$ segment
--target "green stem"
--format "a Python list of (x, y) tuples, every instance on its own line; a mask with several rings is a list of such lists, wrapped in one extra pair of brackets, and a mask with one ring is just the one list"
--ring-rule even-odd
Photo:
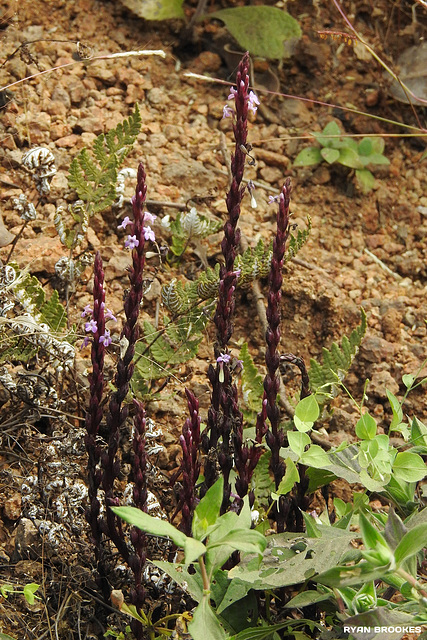
[(199, 565), (203, 582), (203, 589), (206, 594), (210, 592), (210, 586), (209, 579), (207, 574), (203, 556), (200, 556), (198, 560)]
[(427, 593), (413, 576), (402, 569), (399, 569), (395, 572), (399, 575), (415, 589), (419, 592), (422, 597), (427, 600)]

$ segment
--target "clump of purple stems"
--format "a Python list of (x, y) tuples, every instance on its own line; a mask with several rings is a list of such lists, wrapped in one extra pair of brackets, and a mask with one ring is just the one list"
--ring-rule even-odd
[[(234, 266), (239, 247), (240, 233), (238, 226), (242, 200), (247, 189), (242, 183), (245, 165), (250, 148), (247, 143), (249, 111), (256, 112), (259, 101), (253, 91), (249, 91), (249, 56), (246, 52), (238, 68), (236, 87), (231, 89), (228, 100), (234, 100), (234, 108), (228, 105), (224, 109), (224, 117), (232, 117), (235, 146), (231, 161), (232, 180), (226, 199), (228, 216), (224, 225), (224, 237), (221, 245), (224, 261), (220, 268), (218, 299), (214, 320), (216, 329), (215, 364), (209, 367), (208, 377), (212, 387), (211, 403), (208, 412), (206, 430), (201, 434), (198, 399), (186, 388), (189, 417), (185, 422), (180, 439), (183, 460), (173, 482), (182, 477), (175, 514), (181, 513), (180, 527), (189, 536), (195, 505), (221, 473), (224, 478), (223, 512), (229, 509), (240, 511), (245, 496), (249, 493), (250, 505), (255, 500), (251, 488), (251, 480), (262, 451), (263, 437), (271, 451), (271, 469), (277, 489), (286, 468), (280, 457), (280, 448), (284, 445), (285, 436), (280, 427), (280, 413), (277, 403), (280, 382), (279, 375), (280, 310), (283, 262), (289, 230), (290, 179), (286, 180), (281, 193), (274, 201), (278, 202), (277, 227), (270, 270), (267, 315), (268, 327), (266, 335), (266, 368), (262, 408), (257, 418), (255, 442), (247, 443), (243, 436), (243, 417), (239, 407), (237, 386), (232, 376), (243, 364), (230, 354), (228, 345), (233, 332), (233, 318), (235, 307), (235, 291), (240, 273)], [(124, 245), (132, 251), (132, 266), (129, 272), (130, 288), (124, 304), (126, 319), (121, 336), (122, 354), (118, 361), (114, 384), (116, 389), (111, 397), (105, 417), (109, 443), (102, 449), (97, 436), (103, 415), (102, 402), (104, 383), (104, 353), (112, 338), (104, 325), (107, 319), (115, 319), (111, 311), (105, 309), (104, 276), (100, 254), (96, 256), (94, 270), (93, 308), (87, 305), (82, 315), (92, 315), (84, 327), (91, 336), (92, 374), (90, 378), (90, 400), (86, 420), (86, 446), (88, 454), (89, 500), (87, 516), (96, 553), (99, 577), (105, 596), (109, 596), (104, 539), (110, 539), (133, 572), (134, 580), (131, 600), (139, 609), (144, 603), (143, 570), (146, 559), (146, 542), (143, 534), (135, 528), (130, 531), (131, 546), (126, 541), (121, 522), (108, 507), (118, 505), (114, 484), (120, 473), (119, 443), (120, 431), (129, 417), (129, 407), (125, 402), (134, 368), (133, 359), (139, 333), (138, 316), (143, 294), (143, 274), (146, 241), (155, 241), (154, 233), (148, 224), (153, 222), (155, 216), (143, 211), (146, 194), (145, 173), (141, 163), (138, 169), (136, 193), (132, 200), (133, 222), (127, 216), (118, 228), (131, 228)], [(133, 401), (134, 505), (145, 511), (147, 497), (146, 476), (147, 458), (145, 450), (145, 412), (141, 403)], [(276, 510), (277, 530), (283, 530), (290, 508), (289, 500), (281, 500)], [(138, 639), (142, 639), (144, 631), (140, 623), (134, 620), (132, 629)], [(204, 480), (199, 491), (198, 484), (201, 467), (201, 453), (204, 453)], [(236, 471), (235, 494), (231, 488), (230, 473), (234, 466)], [(103, 515), (99, 496), (103, 489), (105, 507)]]

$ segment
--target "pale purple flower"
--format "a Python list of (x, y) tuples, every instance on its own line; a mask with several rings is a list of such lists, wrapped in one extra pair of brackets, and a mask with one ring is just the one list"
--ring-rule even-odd
[(96, 333), (97, 329), (97, 322), (93, 319), (92, 319), (86, 323), (85, 324), (85, 331), (88, 332)]
[(260, 102), (258, 98), (255, 93), (251, 90), (249, 93), (248, 100), (248, 108), (254, 113), (252, 114), (256, 114), (258, 104), (260, 106)]
[(126, 240), (125, 243), (125, 247), (132, 250), (137, 247), (139, 246), (139, 241), (136, 237), (136, 235), (130, 236), (132, 235), (129, 235)]
[(84, 308), (83, 313), (82, 311), (81, 316), (83, 319), (86, 315), (90, 315), (93, 313), (93, 309), (91, 308), (90, 304), (87, 304)]
[(128, 216), (125, 216), (125, 217), (122, 222), (117, 228), (120, 229), (126, 229), (126, 227), (130, 224), (132, 224), (132, 222)]
[(144, 217), (143, 221), (148, 223), (153, 224), (155, 219), (157, 218), (157, 216), (147, 211), (145, 211), (144, 213)]
[(153, 242), (155, 242), (155, 236), (154, 232), (149, 225), (148, 227), (143, 227), (144, 235), (146, 241), (150, 240)]
[(247, 184), (247, 187), (251, 197), (251, 207), (253, 208), (257, 208), (257, 203), (254, 195), (255, 185), (253, 181), (251, 180), (249, 180)]
[(231, 87), (230, 90), (230, 94), (229, 94), (227, 99), (230, 100), (235, 99), (235, 97), (237, 94), (237, 89), (236, 89), (233, 87)]
[(91, 338), (88, 334), (88, 336), (85, 336), (85, 337), (82, 344), (81, 349), (85, 348), (86, 347), (90, 344), (91, 340)]
[(271, 194), (268, 198), (268, 204), (277, 203), (279, 200), (279, 196), (271, 196)]
[(105, 334), (99, 337), (99, 342), (104, 344), (104, 347), (108, 347), (111, 343), (112, 342), (112, 338), (110, 336), (110, 332), (107, 328), (105, 331)]
[(231, 359), (231, 356), (228, 354), (220, 354), (220, 356), (216, 359), (217, 363), (229, 363)]
[(111, 310), (107, 308), (105, 315), (105, 319), (110, 319), (114, 321), (115, 322), (117, 322), (117, 319), (113, 314)]
[(233, 109), (227, 105), (225, 105), (223, 109), (223, 118), (233, 117), (234, 113), (235, 113)]

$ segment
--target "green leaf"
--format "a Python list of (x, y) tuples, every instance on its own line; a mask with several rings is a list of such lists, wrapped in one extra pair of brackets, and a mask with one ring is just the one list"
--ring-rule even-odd
[(350, 168), (357, 169), (363, 169), (363, 164), (360, 159), (358, 153), (354, 150), (348, 147), (343, 147), (340, 152), (340, 156), (338, 162), (343, 165)]
[(322, 160), (321, 150), (317, 147), (307, 147), (300, 152), (297, 156), (293, 164), (294, 167), (303, 166), (311, 166), (319, 164)]
[(334, 595), (330, 592), (320, 593), (317, 591), (304, 591), (293, 598), (283, 606), (286, 608), (302, 608), (320, 602), (330, 599)]
[(223, 499), (223, 492), (224, 480), (222, 476), (208, 489), (205, 495), (200, 501), (195, 510), (192, 526), (192, 532), (195, 539), (202, 540), (205, 538), (212, 526), (216, 525), (220, 512), (221, 506)]
[(361, 512), (359, 515), (359, 525), (364, 545), (368, 550), (372, 549), (376, 549), (379, 545), (384, 548), (388, 550), (388, 546), (386, 540), (381, 534)]
[(309, 479), (308, 493), (312, 493), (318, 488), (330, 483), (338, 477), (335, 474), (328, 470), (322, 469), (317, 469), (312, 467), (307, 470), (307, 475)]
[(412, 387), (415, 381), (415, 377), (412, 375), (408, 374), (404, 374), (402, 377), (402, 381), (406, 388), (409, 389)]
[(407, 559), (416, 554), (426, 546), (427, 536), (427, 524), (421, 524), (416, 526), (407, 532), (397, 546), (395, 550), (394, 555), (397, 566), (400, 566)]
[(168, 522), (155, 517), (150, 516), (146, 513), (135, 507), (111, 507), (113, 512), (128, 523), (138, 528), (147, 533), (158, 536), (167, 537), (171, 539), (178, 547), (184, 548), (187, 538), (187, 536)]
[(392, 467), (393, 475), (398, 479), (407, 482), (416, 482), (422, 480), (426, 474), (426, 466), (422, 458), (417, 454), (406, 451), (397, 454)]
[(304, 452), (305, 447), (311, 443), (311, 439), (309, 435), (305, 433), (298, 431), (288, 431), (286, 435), (287, 435), (288, 441), (290, 447), (300, 458)]
[(374, 176), (369, 170), (365, 169), (356, 169), (355, 175), (357, 180), (361, 186), (364, 193), (367, 193), (373, 189), (375, 182)]
[(301, 458), (301, 462), (306, 465), (312, 467), (323, 469), (330, 465), (330, 460), (328, 454), (318, 445), (311, 445), (307, 451), (302, 454)]
[(401, 405), (399, 401), (393, 393), (386, 389), (386, 393), (392, 410), (393, 416), (392, 420), (390, 424), (390, 430), (394, 430), (394, 428), (402, 422), (403, 418), (403, 413)]
[(241, 348), (239, 354), (239, 358), (243, 363), (243, 369), (241, 374), (241, 378), (243, 397), (246, 404), (250, 410), (257, 413), (261, 411), (264, 391), (263, 384), (263, 378), (259, 373), (257, 368), (254, 363), (249, 351), (247, 343), (244, 343)]
[(195, 610), (192, 621), (188, 625), (189, 631), (193, 640), (227, 640), (227, 635), (225, 631), (211, 607), (209, 603), (209, 598), (205, 595), (202, 600)]
[(299, 401), (295, 409), (295, 414), (301, 421), (306, 422), (310, 422), (314, 423), (318, 419), (320, 411), (319, 406), (314, 396), (311, 395)]
[(361, 142), (359, 143), (358, 148), (358, 153), (361, 155), (365, 156), (369, 156), (374, 152), (372, 140), (369, 138), (363, 138)]
[(208, 552), (217, 547), (229, 546), (233, 549), (248, 553), (261, 555), (267, 545), (267, 540), (265, 536), (256, 530), (246, 529), (239, 528), (239, 529), (232, 530), (218, 540), (212, 543), (208, 541), (207, 548)]
[(427, 447), (427, 426), (422, 423), (418, 418), (414, 417), (411, 424), (411, 437), (410, 435), (411, 443), (415, 446), (422, 446)]
[(290, 458), (287, 458), (285, 462), (286, 466), (285, 476), (282, 479), (275, 493), (272, 493), (272, 498), (276, 501), (281, 495), (285, 495), (291, 491), (295, 484), (295, 483), (300, 481), (299, 473), (297, 468)]
[(16, 639), (12, 637), (7, 634), (1, 633), (0, 631), (0, 640), (16, 640)]
[(283, 10), (266, 6), (245, 6), (220, 10), (209, 14), (208, 18), (217, 18), (224, 22), (231, 35), (235, 38), (243, 50), (249, 51), (252, 55), (279, 60), (290, 57), (294, 43), (301, 37), (301, 29), (298, 22)]
[(39, 588), (40, 586), (39, 584), (35, 583), (29, 583), (24, 586), (23, 590), (23, 594), (28, 604), (33, 605), (35, 601), (35, 594)]
[(321, 133), (317, 132), (313, 133), (313, 135), (318, 142), (324, 147), (332, 147), (337, 148), (336, 145), (340, 143), (342, 144), (341, 135), (342, 137), (342, 132), (339, 126), (335, 121), (331, 121), (326, 125)]
[(324, 160), (330, 164), (332, 164), (338, 160), (340, 156), (340, 152), (338, 149), (328, 148), (326, 147), (321, 150), (321, 155)]
[(375, 437), (377, 430), (377, 424), (375, 420), (369, 413), (364, 413), (358, 421), (355, 428), (356, 434), (360, 439), (365, 440), (371, 440)]

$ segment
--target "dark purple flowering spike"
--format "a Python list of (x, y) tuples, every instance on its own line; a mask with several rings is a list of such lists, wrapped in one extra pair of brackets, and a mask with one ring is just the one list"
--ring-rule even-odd
[(185, 421), (180, 439), (180, 444), (182, 448), (182, 460), (179, 473), (182, 474), (182, 488), (179, 495), (179, 499), (176, 512), (181, 511), (182, 518), (180, 529), (188, 536), (192, 536), (192, 522), (194, 511), (196, 504), (196, 486), (200, 471), (199, 449), (200, 443), (200, 427), (199, 404), (198, 400), (190, 390), (185, 389), (190, 417)]
[[(147, 495), (146, 474), (146, 463), (147, 463), (145, 446), (146, 442), (145, 436), (146, 420), (145, 412), (142, 403), (134, 400), (135, 415), (134, 422), (133, 451), (134, 451), (133, 467), (134, 487), (133, 492), (134, 506), (146, 512)], [(129, 555), (129, 566), (131, 567), (134, 577), (134, 584), (131, 590), (130, 595), (131, 602), (136, 606), (138, 611), (143, 606), (145, 599), (145, 590), (143, 586), (143, 572), (146, 560), (146, 535), (139, 529), (133, 526), (130, 532), (130, 536), (134, 552)], [(144, 629), (142, 625), (139, 621), (131, 620), (131, 628), (136, 638), (143, 638)]]
[(98, 519), (100, 510), (100, 504), (98, 498), (98, 491), (101, 481), (101, 472), (98, 466), (101, 453), (100, 447), (96, 440), (103, 413), (101, 404), (104, 386), (104, 362), (105, 346), (100, 340), (100, 336), (104, 335), (105, 331), (104, 303), (105, 299), (104, 285), (104, 274), (100, 252), (96, 253), (94, 265), (93, 311), (88, 304), (83, 313), (91, 312), (98, 328), (93, 337), (91, 352), (92, 372), (89, 378), (90, 384), (90, 395), (89, 406), (86, 416), (86, 427), (85, 444), (88, 455), (88, 465), (87, 469), (89, 489), (89, 507), (86, 513), (86, 517), (90, 526), (98, 562), (101, 542), (101, 532)]
[(280, 341), (280, 311), (283, 261), (287, 241), (289, 234), (289, 212), (291, 185), (289, 177), (285, 183), (279, 198), (276, 236), (273, 243), (273, 253), (269, 277), (269, 289), (267, 311), (268, 328), (266, 334), (267, 349), (265, 358), (267, 369), (267, 374), (264, 381), (264, 397), (267, 401), (266, 408), (266, 414), (270, 422), (270, 428), (266, 434), (266, 441), (271, 451), (271, 469), (274, 475), (275, 483), (277, 488), (285, 472), (284, 464), (280, 459), (280, 449), (283, 445), (285, 440), (284, 434), (279, 428), (280, 414), (277, 402), (277, 397), (280, 386), (280, 380), (278, 372), (280, 361), (278, 349)]

